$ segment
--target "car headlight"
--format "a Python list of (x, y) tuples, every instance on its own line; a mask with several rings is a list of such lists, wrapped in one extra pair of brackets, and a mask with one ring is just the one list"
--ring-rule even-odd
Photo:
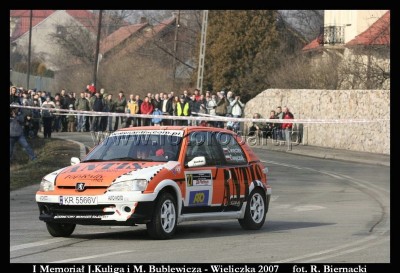
[(40, 184), (39, 191), (45, 191), (43, 192), (52, 191), (54, 190), (54, 182), (49, 181), (45, 179), (42, 179), (41, 183)]
[(143, 179), (134, 179), (132, 180), (125, 180), (127, 181), (116, 182), (110, 185), (110, 186), (108, 189), (108, 191), (144, 191), (146, 188), (148, 184), (147, 180)]

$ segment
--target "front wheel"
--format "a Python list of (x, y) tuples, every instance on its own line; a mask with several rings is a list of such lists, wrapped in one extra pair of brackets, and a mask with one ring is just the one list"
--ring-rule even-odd
[(174, 234), (176, 229), (177, 223), (177, 210), (175, 198), (169, 193), (162, 193), (157, 201), (154, 213), (151, 222), (146, 224), (148, 233), (152, 238), (157, 239), (170, 239)]
[(249, 197), (246, 207), (245, 215), (243, 219), (238, 220), (242, 228), (248, 230), (255, 230), (260, 229), (263, 225), (265, 221), (267, 209), (265, 196), (260, 189), (254, 189)]
[(47, 222), (46, 225), (48, 232), (54, 237), (69, 237), (73, 232), (76, 226), (76, 224), (64, 223), (55, 223)]

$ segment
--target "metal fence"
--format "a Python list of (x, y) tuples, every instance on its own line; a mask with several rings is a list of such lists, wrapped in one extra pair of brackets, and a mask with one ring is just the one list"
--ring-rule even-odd
[(13, 85), (30, 89), (36, 88), (38, 90), (50, 91), (54, 88), (55, 80), (52, 78), (37, 76), (30, 75), (29, 82), (29, 86), (27, 86), (27, 74), (14, 71), (10, 71), (10, 81), (11, 81)]

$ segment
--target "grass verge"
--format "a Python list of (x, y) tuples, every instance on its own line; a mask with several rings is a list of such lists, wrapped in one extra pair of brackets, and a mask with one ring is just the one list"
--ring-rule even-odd
[(17, 142), (15, 146), (13, 158), (10, 164), (10, 190), (15, 190), (27, 186), (37, 184), (38, 188), (41, 180), (44, 175), (56, 170), (70, 165), (70, 160), (72, 156), (79, 157), (80, 153), (79, 145), (68, 141), (57, 139), (50, 139), (37, 138), (28, 140), (28, 142), (34, 150), (38, 158), (34, 161), (30, 161), (27, 154)]

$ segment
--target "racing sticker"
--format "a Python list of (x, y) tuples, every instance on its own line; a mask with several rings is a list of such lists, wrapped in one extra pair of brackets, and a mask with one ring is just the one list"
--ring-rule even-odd
[(110, 135), (111, 137), (115, 136), (132, 135), (163, 135), (170, 136), (183, 137), (183, 131), (181, 130), (137, 130), (133, 131), (121, 131), (115, 132)]
[(185, 177), (186, 179), (187, 185), (188, 187), (197, 186), (211, 186), (212, 184), (212, 177), (211, 172), (203, 172), (201, 173), (186, 173)]
[(229, 162), (235, 161), (237, 162), (241, 162), (245, 161), (242, 150), (238, 147), (223, 147), (223, 152), (225, 159)]
[(185, 206), (204, 206), (211, 205), (212, 198), (213, 194), (213, 185), (212, 174), (211, 170), (204, 170), (200, 171), (185, 171), (186, 189), (186, 193), (184, 203)]
[(200, 191), (192, 191), (190, 192), (189, 201), (189, 206), (206, 206), (208, 205), (209, 197), (209, 191), (207, 190), (204, 190)]

